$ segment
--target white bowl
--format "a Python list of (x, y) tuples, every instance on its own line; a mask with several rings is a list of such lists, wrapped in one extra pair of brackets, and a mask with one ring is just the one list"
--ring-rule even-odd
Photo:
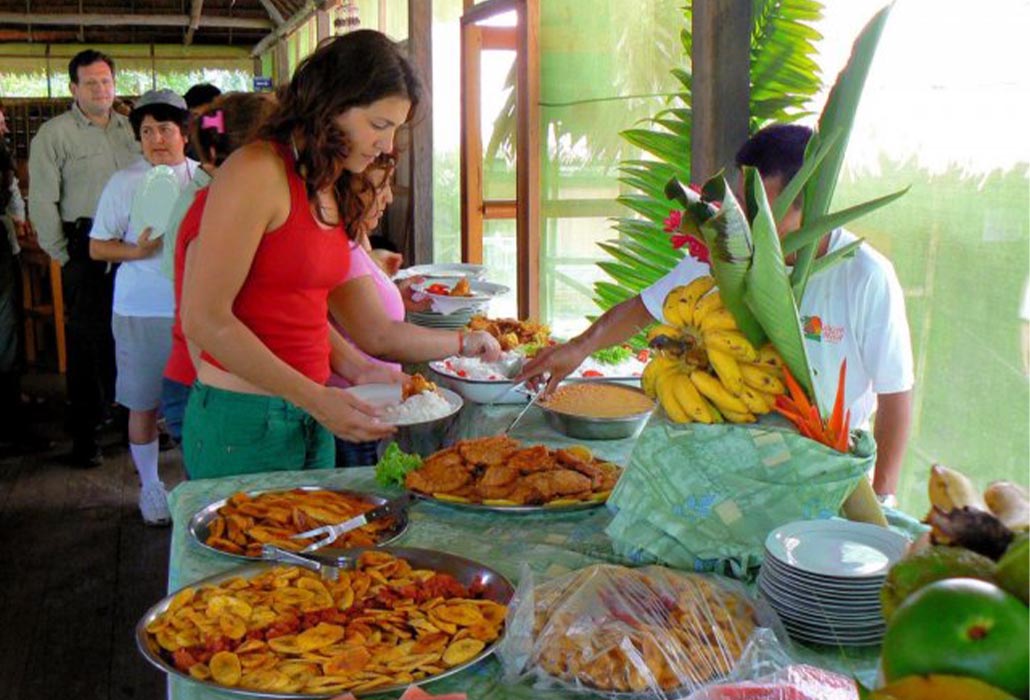
[(465, 277), (478, 280), (485, 278), (486, 266), (466, 263), (434, 263), (430, 264), (417, 265), (402, 269), (395, 275), (395, 279), (400, 279), (417, 276), (430, 278), (449, 277)]
[[(451, 444), (456, 438), (457, 421), (458, 415), (464, 403), (461, 396), (441, 386), (438, 390), (451, 406), (450, 413), (434, 419), (418, 423), (397, 424), (397, 432), (394, 438), (403, 451), (427, 456)], [(402, 388), (400, 384), (364, 384), (350, 387), (344, 390), (375, 407), (384, 407), (401, 403)]]

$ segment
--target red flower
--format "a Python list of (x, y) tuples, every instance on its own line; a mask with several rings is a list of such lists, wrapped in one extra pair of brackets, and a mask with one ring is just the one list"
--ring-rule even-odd
[(679, 210), (672, 210), (664, 222), (664, 231), (670, 233), (678, 230), (681, 225), (683, 212)]
[(710, 256), (709, 251), (705, 243), (693, 235), (687, 234), (680, 234), (671, 236), (671, 242), (674, 249), (678, 249), (687, 246), (689, 254), (692, 257), (703, 263), (710, 263)]

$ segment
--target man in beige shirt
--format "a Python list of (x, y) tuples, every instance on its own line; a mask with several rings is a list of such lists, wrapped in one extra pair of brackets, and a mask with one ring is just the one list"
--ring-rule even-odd
[(128, 119), (112, 110), (115, 92), (113, 59), (95, 50), (84, 50), (72, 58), (69, 64), (70, 90), (74, 98), (71, 110), (44, 123), (31, 143), (29, 158), (29, 214), (42, 248), (62, 266), (62, 280), (65, 303), (68, 356), (67, 386), (70, 409), (68, 424), (74, 446), (68, 460), (76, 467), (93, 467), (102, 462), (94, 433), (113, 397), (115, 367), (111, 323), (113, 276), (105, 263), (89, 259), (89, 232), (100, 195), (111, 174), (137, 161), (141, 152)]

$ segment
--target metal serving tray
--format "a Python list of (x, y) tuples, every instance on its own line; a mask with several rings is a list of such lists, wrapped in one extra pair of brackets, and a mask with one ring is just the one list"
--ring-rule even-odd
[[(514, 593), (514, 588), (510, 581), (498, 572), (480, 563), (444, 552), (416, 548), (394, 547), (376, 548), (406, 560), (414, 567), (429, 569), (449, 574), (466, 587), (479, 580), (485, 586), (484, 597), (504, 605), (509, 605)], [(211, 681), (199, 680), (181, 671), (163, 658), (156, 643), (146, 631), (147, 626), (167, 609), (179, 590), (163, 599), (148, 610), (136, 625), (136, 640), (138, 648), (148, 662), (164, 672), (205, 688), (243, 697), (291, 700), (335, 697), (339, 692), (318, 694), (281, 693), (225, 687)], [(183, 588), (211, 586), (236, 577), (250, 578), (283, 564), (272, 562), (259, 562), (236, 567), (223, 573), (203, 579)], [(487, 646), (475, 657), (464, 663), (447, 669), (441, 673), (415, 682), (419, 685), (455, 674), (477, 663), (494, 652), (508, 630), (505, 626), (497, 640)], [(370, 548), (358, 548), (347, 550), (322, 550), (316, 554), (317, 558), (346, 568), (353, 565), (362, 552)], [(378, 695), (401, 691), (410, 684), (379, 687), (355, 696)]]
[[(210, 533), (209, 528), (210, 524), (218, 514), (218, 510), (227, 504), (229, 498), (225, 498), (208, 505), (195, 513), (189, 520), (188, 529), (190, 536), (197, 545), (212, 552), (243, 561), (261, 561), (261, 557), (253, 557), (227, 552), (205, 544)], [(343, 489), (330, 489), (318, 486), (299, 486), (295, 487), (247, 491), (246, 494), (252, 497), (272, 493), (284, 493), (296, 490), (315, 492), (325, 491), (343, 494), (358, 498), (370, 504), (370, 509), (387, 502), (389, 498), (379, 495)], [(375, 546), (387, 545), (397, 540), (406, 530), (409, 524), (406, 510), (394, 516), (394, 525), (379, 532), (381, 538)]]

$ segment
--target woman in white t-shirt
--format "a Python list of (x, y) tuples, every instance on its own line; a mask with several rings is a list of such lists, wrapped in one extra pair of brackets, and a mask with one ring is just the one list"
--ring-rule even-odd
[[(848, 376), (845, 397), (855, 427), (866, 427), (874, 410), (878, 413), (874, 433), (878, 448), (873, 487), (885, 502), (893, 502), (910, 425), (913, 370), (911, 344), (902, 290), (889, 260), (867, 245), (862, 245), (853, 257), (811, 278), (800, 308), (808, 352), (820, 403), (832, 406), (841, 359), (848, 358)], [(546, 392), (553, 391), (562, 380), (596, 350), (622, 343), (656, 320), (663, 321), (662, 305), (669, 290), (711, 273), (707, 264), (687, 256), (668, 274), (641, 293), (608, 310), (584, 332), (567, 343), (542, 350), (515, 380), (538, 381), (547, 374)], [(811, 130), (799, 125), (772, 125), (754, 134), (736, 155), (736, 165), (757, 167), (771, 204), (801, 167)], [(839, 228), (821, 239), (817, 257), (855, 240), (855, 236)], [(800, 227), (801, 202), (795, 202), (777, 228), (781, 237)]]
[(199, 164), (185, 157), (187, 111), (184, 99), (170, 90), (152, 90), (141, 96), (130, 116), (135, 133), (142, 146), (143, 160), (113, 174), (102, 192), (90, 235), (90, 254), (93, 259), (120, 264), (116, 273), (112, 319), (117, 370), (115, 400), (129, 409), (129, 448), (142, 485), (139, 503), (144, 522), (153, 525), (167, 525), (170, 521), (166, 490), (158, 475), (159, 446), (157, 420), (164, 367), (171, 349), (171, 331), (174, 314), (173, 284), (161, 271), (161, 239), (149, 228), (136, 231), (129, 215), (136, 193), (153, 165), (171, 166), (181, 189), (190, 181)]

